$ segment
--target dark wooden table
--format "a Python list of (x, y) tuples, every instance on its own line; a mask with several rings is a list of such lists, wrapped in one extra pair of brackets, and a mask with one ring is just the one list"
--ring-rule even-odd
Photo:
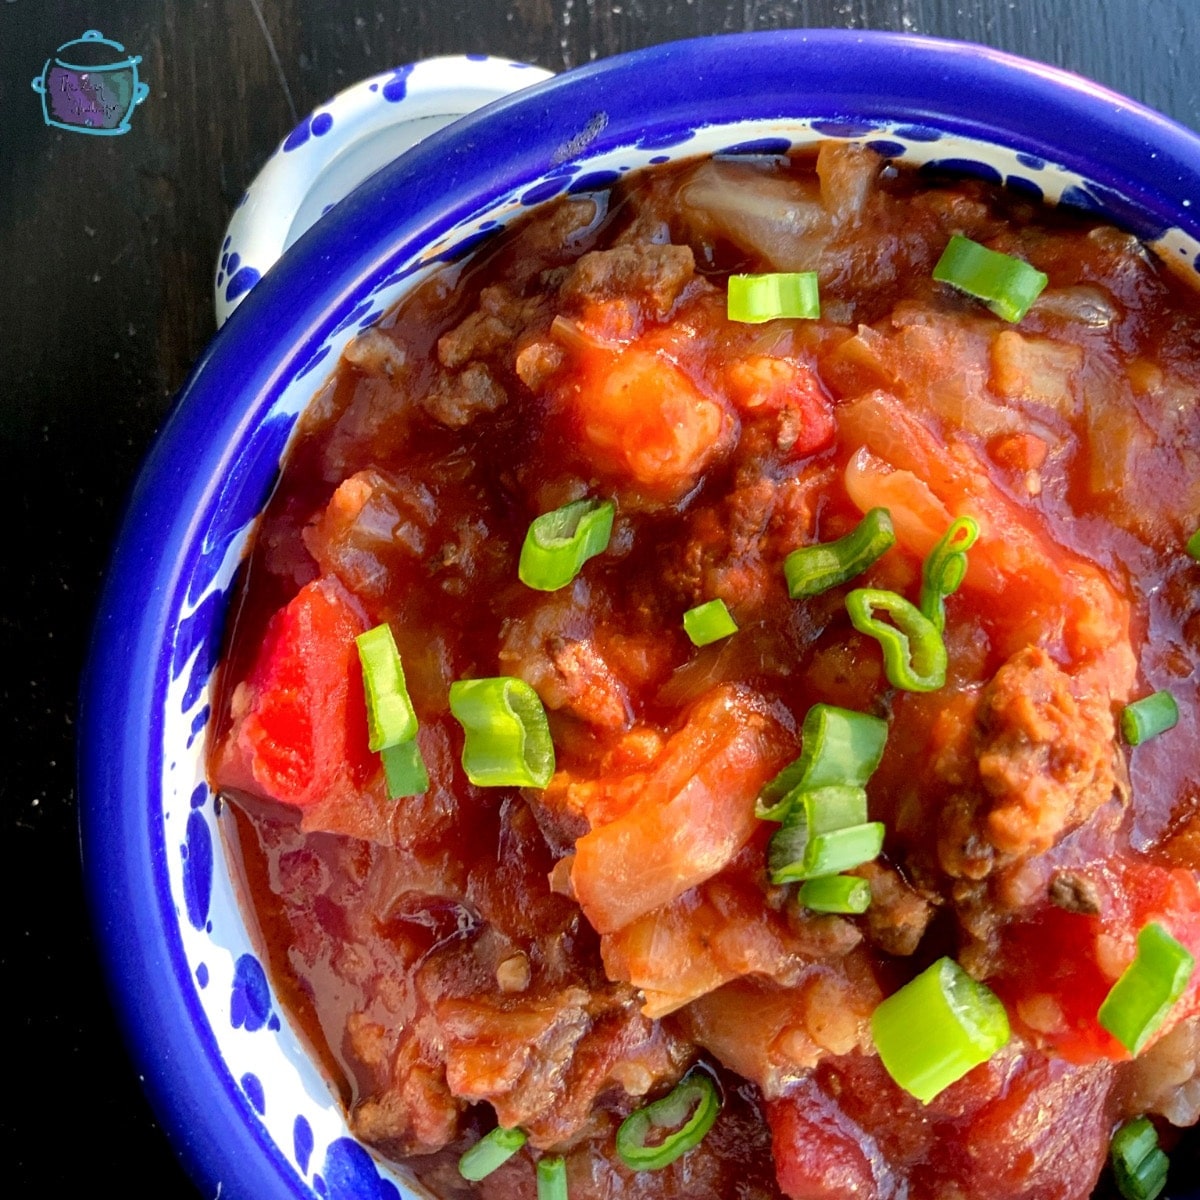
[[(300, 115), (351, 82), (399, 63), (437, 54), (487, 51), (556, 69), (668, 39), (725, 31), (826, 26), (903, 30), (979, 41), (1076, 70), (1200, 129), (1200, 4), (1195, 0), (504, 0), (132, 0), (101, 4), (62, 0), (3, 0), (0, 6), (0, 447), (11, 512), (0, 643), (4, 769), (0, 777), (4, 901), (0, 967), (9, 1012), (1, 1171), (9, 1195), (59, 1195), (111, 1186), (122, 1195), (187, 1196), (193, 1193), (148, 1110), (108, 1012), (79, 882), (74, 785), (74, 696), (96, 594), (125, 496), (142, 457), (190, 367), (213, 332), (210, 272), (230, 209), (263, 160)], [(30, 83), (57, 46), (96, 26), (144, 59), (140, 69), (151, 90), (125, 137), (87, 137), (47, 127)]]

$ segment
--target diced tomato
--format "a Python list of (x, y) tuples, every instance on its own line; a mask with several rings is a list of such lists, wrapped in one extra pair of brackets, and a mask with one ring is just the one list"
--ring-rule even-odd
[(832, 407), (817, 375), (801, 363), (788, 358), (756, 355), (733, 361), (725, 368), (724, 377), (727, 392), (739, 409), (752, 416), (760, 413), (772, 417), (776, 423), (775, 444), (790, 457), (801, 457), (822, 449), (833, 441), (835, 429)]
[(365, 700), (355, 637), (367, 629), (367, 619), (356, 599), (335, 578), (325, 577), (306, 586), (269, 621), (261, 646), (247, 679), (237, 686), (232, 703), (233, 723), (216, 758), (215, 783), (303, 809), (318, 805), (337, 790), (359, 790), (378, 766), (368, 746)]
[[(721, 870), (748, 841), (759, 824), (754, 815), (754, 802), (761, 788), (795, 752), (794, 740), (755, 694), (744, 688), (718, 687), (694, 708), (685, 725), (671, 737), (659, 761), (638, 777), (637, 802), (616, 819), (595, 828), (578, 840), (571, 878), (574, 892), (591, 924), (601, 933), (609, 933), (668, 903)], [(615, 780), (617, 788), (628, 789), (628, 780)]]
[(792, 1200), (842, 1200), (847, 1197), (874, 1200), (881, 1192), (867, 1149), (867, 1139), (831, 1098), (810, 1078), (784, 1098), (767, 1103), (766, 1112), (772, 1134), (773, 1150), (779, 1187)]
[(874, 1056), (852, 1055), (825, 1061), (813, 1075), (767, 1106), (780, 1188), (793, 1200), (824, 1200), (845, 1196), (887, 1200), (944, 1200), (948, 1196), (969, 1196), (974, 1200), (1071, 1200), (1091, 1193), (1105, 1158), (1112, 1068), (1104, 1063), (1081, 1068), (1013, 1046), (972, 1071), (924, 1105), (895, 1085)]
[(691, 378), (663, 352), (635, 344), (617, 352), (594, 351), (581, 356), (579, 381), (569, 396), (591, 457), (602, 470), (625, 478), (647, 493), (665, 500), (677, 499), (693, 487), (706, 467), (729, 445), (736, 430), (736, 419), (721, 400), (703, 392)]
[[(1128, 1051), (1097, 1022), (1097, 1012), (1118, 976), (1133, 959), (1138, 931), (1151, 920), (1159, 923), (1200, 961), (1200, 888), (1195, 873), (1181, 868), (1170, 870), (1148, 863), (1114, 858), (1088, 874), (1100, 895), (1101, 912), (1095, 916), (1046, 905), (1028, 920), (1010, 926), (1005, 933), (1002, 952), (1003, 968), (993, 984), (1008, 1008), (1013, 1025), (1033, 1041), (1074, 1063), (1129, 1059)], [(1200, 971), (1196, 973), (1152, 1041), (1156, 1041), (1180, 1021), (1200, 1009)]]

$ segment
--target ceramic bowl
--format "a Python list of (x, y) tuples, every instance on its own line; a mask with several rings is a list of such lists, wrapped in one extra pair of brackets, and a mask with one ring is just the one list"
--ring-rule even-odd
[(898, 35), (791, 30), (669, 44), (593, 64), (542, 83), (451, 124), (387, 166), (315, 224), (257, 284), (200, 361), (136, 483), (103, 596), (83, 696), (80, 771), (84, 860), (98, 935), (134, 1062), (163, 1124), (203, 1195), (340, 1200), (423, 1196), (402, 1170), (380, 1163), (349, 1136), (342, 1112), (274, 995), (240, 912), (223, 849), (222, 826), (232, 818), (206, 786), (203, 763), (212, 683), (234, 579), (299, 414), (337, 362), (340, 348), (438, 265), (464, 255), (512, 219), (557, 196), (603, 188), (631, 170), (703, 154), (777, 154), (827, 137), (865, 143), (892, 159), (959, 170), (1105, 215), (1137, 233), (1183, 273), (1200, 273), (1200, 138), (1158, 115), (1077, 77), (976, 46)]

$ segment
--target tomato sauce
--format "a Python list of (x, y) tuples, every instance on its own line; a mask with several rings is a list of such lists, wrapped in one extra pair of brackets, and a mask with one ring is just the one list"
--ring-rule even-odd
[[(829, 144), (803, 160), (697, 162), (629, 178), (608, 194), (568, 198), (506, 233), (475, 259), (431, 280), (352, 345), (313, 405), (256, 537), (225, 662), (210, 775), (234, 806), (246, 897), (283, 999), (341, 1093), (353, 1133), (383, 1156), (405, 1162), (441, 1197), (533, 1197), (538, 1156), (565, 1154), (571, 1197), (814, 1200), (832, 1196), (1068, 1200), (1100, 1195), (1110, 1136), (1125, 1118), (1150, 1113), (1169, 1147), (1200, 1117), (1200, 974), (1135, 1059), (1097, 1022), (1097, 1010), (1152, 920), (1200, 959), (1200, 565), (1182, 549), (1200, 522), (1200, 299), (1125, 233), (979, 184), (904, 173), (858, 147)], [(765, 869), (773, 825), (754, 816), (761, 788), (799, 753), (803, 717), (819, 702), (884, 717), (888, 744), (867, 789), (870, 819), (884, 823), (883, 854), (851, 871), (869, 881), (872, 906), (861, 916), (810, 912)], [(881, 1000), (946, 953), (1003, 1000), (1013, 1037), (993, 1056), (923, 1106), (888, 1077), (874, 1048), (869, 1019)], [(979, 525), (962, 587), (946, 600), (947, 682), (923, 694), (890, 683), (876, 641), (851, 626), (845, 594), (859, 585), (917, 598), (923, 562), (956, 517)], [(478, 787), (467, 779), (447, 693), (456, 679), (515, 676), (533, 687), (546, 711), (558, 766), (546, 789)], [(430, 788), (392, 801), (366, 735), (362, 677), (353, 637), (386, 621), (404, 665)], [(718, 1079), (724, 1107), (705, 1140), (663, 1170), (631, 1172), (613, 1150), (621, 1120), (671, 1089), (698, 1060)], [(584, 496), (616, 502), (612, 540), (566, 587), (544, 593), (521, 584), (515, 567), (531, 519)], [(1033, 263), (1050, 284), (1017, 325), (931, 276), (954, 233)], [(793, 549), (842, 537), (873, 507), (889, 510), (897, 543), (855, 580), (800, 601), (789, 597), (781, 564)], [(812, 270), (819, 276), (822, 316), (750, 325), (726, 317), (728, 274)], [(496, 1124), (526, 1132), (528, 1147), (478, 1184), (459, 1175), (457, 1157)], [(1135, 749), (1118, 731), (1123, 706), (1158, 689), (1176, 697), (1179, 724)], [(684, 635), (682, 613), (719, 597), (739, 630), (703, 648)], [(1191, 1133), (1175, 1152), (1174, 1181), (1196, 1168)]]

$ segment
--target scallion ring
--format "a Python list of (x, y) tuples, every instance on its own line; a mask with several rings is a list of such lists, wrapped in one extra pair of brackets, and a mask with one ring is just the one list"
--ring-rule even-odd
[(1179, 719), (1178, 705), (1171, 692), (1159, 691), (1123, 707), (1120, 720), (1123, 737), (1129, 745), (1136, 746), (1149, 739), (1175, 727)]
[(1097, 1021), (1135, 1057), (1163, 1023), (1171, 1009), (1184, 993), (1193, 973), (1195, 961), (1191, 953), (1158, 923), (1150, 922), (1138, 932), (1136, 956), (1111, 989), (1097, 1012)]
[(701, 647), (729, 636), (739, 630), (723, 599), (716, 598), (687, 610), (683, 616), (683, 625), (686, 633), (694, 645)]
[(868, 511), (853, 531), (834, 541), (800, 548), (788, 554), (784, 562), (784, 572), (790, 597), (794, 599), (817, 595), (846, 582), (864, 571), (895, 543), (896, 538), (890, 514), (886, 508), (878, 507)]
[(450, 709), (465, 731), (462, 764), (470, 781), (479, 786), (527, 786), (545, 788), (555, 770), (555, 755), (545, 711), (537, 694), (527, 682), (513, 676), (455, 681), (449, 688)]
[(820, 315), (819, 286), (816, 272), (803, 272), (758, 274), (754, 275), (731, 275), (728, 280), (727, 301), (727, 316), (729, 320), (741, 323), (760, 323), (779, 318), (817, 319)]
[[(946, 681), (947, 653), (942, 636), (936, 627), (918, 608), (896, 593), (881, 589), (855, 589), (846, 596), (845, 606), (855, 628), (877, 640), (882, 650), (886, 675), (892, 686), (908, 691), (929, 692), (941, 688)], [(891, 616), (895, 624), (889, 624), (874, 617), (875, 610), (882, 610)]]
[(657, 1170), (667, 1166), (700, 1143), (714, 1123), (721, 1109), (721, 1100), (715, 1081), (704, 1068), (693, 1068), (668, 1095), (630, 1114), (619, 1127), (616, 1138), (617, 1153), (626, 1166), (633, 1170)]
[(407, 691), (402, 664), (390, 626), (383, 623), (356, 637), (356, 645), (362, 668), (364, 688), (367, 705), (369, 748), (375, 752), (413, 739), (419, 725)]
[(972, 517), (961, 517), (954, 521), (930, 553), (923, 566), (922, 583), (918, 607), (940, 633), (945, 630), (945, 598), (957, 591), (965, 578), (967, 567), (966, 553), (977, 540), (979, 533), (978, 523)]
[(801, 733), (802, 754), (764, 786), (758, 798), (755, 814), (761, 819), (782, 820), (793, 793), (830, 786), (864, 787), (881, 760), (887, 737), (887, 721), (870, 715), (822, 703), (811, 705), (805, 716)]
[(387, 747), (379, 753), (384, 769), (389, 798), (394, 799), (425, 794), (429, 787), (429, 778), (416, 737), (408, 741)]
[(519, 579), (529, 587), (545, 591), (558, 590), (572, 581), (589, 559), (603, 552), (609, 544), (615, 511), (614, 502), (595, 499), (581, 499), (539, 516), (530, 524), (521, 551), (518, 568)]
[(462, 1177), (471, 1182), (477, 1182), (485, 1178), (507, 1161), (525, 1145), (527, 1137), (520, 1129), (495, 1128), (464, 1152), (460, 1158), (458, 1168)]
[(811, 879), (803, 883), (798, 893), (798, 900), (802, 906), (814, 912), (844, 914), (863, 914), (871, 904), (871, 890), (867, 880), (856, 876), (834, 875)]
[(1113, 1137), (1110, 1147), (1110, 1159), (1117, 1188), (1125, 1200), (1155, 1200), (1165, 1186), (1169, 1169), (1169, 1157), (1159, 1148), (1157, 1130), (1147, 1117), (1141, 1116), (1122, 1125)]
[(1193, 559), (1200, 560), (1200, 528), (1188, 539), (1186, 546), (1186, 551)]
[(1005, 320), (1014, 323), (1021, 320), (1048, 283), (1048, 277), (1026, 262), (1014, 256), (994, 251), (957, 233), (950, 240), (933, 271), (933, 278), (985, 302), (991, 311)]
[(541, 1158), (538, 1162), (536, 1170), (537, 1188), (537, 1200), (568, 1200), (567, 1174), (565, 1160), (560, 1156), (555, 1155)]
[(777, 884), (795, 882), (848, 870), (876, 857), (882, 846), (884, 829), (881, 823), (867, 821), (866, 791), (858, 786), (835, 785), (794, 793), (779, 829), (768, 844), (768, 865), (771, 881)]
[(987, 986), (972, 979), (954, 960), (944, 956), (878, 1005), (871, 1019), (872, 1036), (883, 1065), (896, 1083), (925, 1104), (1000, 1049), (1009, 1041), (1010, 1027), (1003, 1004)]
[(885, 830), (881, 822), (869, 822), (841, 827), (822, 832), (814, 832), (808, 823), (809, 811), (802, 803), (793, 807), (784, 823), (768, 845), (769, 878), (773, 884), (787, 884), (840, 873), (876, 859), (882, 848)]
[(384, 623), (356, 637), (356, 644), (361, 665), (367, 709), (369, 748), (380, 753), (389, 797), (393, 799), (423, 794), (429, 788), (429, 779), (416, 738), (418, 723), (407, 689), (402, 663), (389, 625)]

